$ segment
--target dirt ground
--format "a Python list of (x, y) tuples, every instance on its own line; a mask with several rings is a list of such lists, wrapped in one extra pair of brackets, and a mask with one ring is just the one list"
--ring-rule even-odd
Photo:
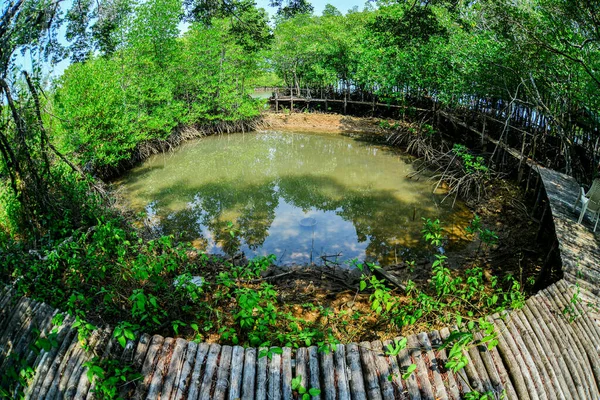
[[(355, 133), (382, 134), (386, 131), (379, 125), (382, 119), (374, 118), (362, 118), (347, 116), (336, 114), (314, 113), (296, 113), (292, 114), (276, 113), (264, 113), (261, 129), (288, 129), (298, 131), (306, 131), (324, 133)], [(406, 122), (386, 120), (391, 123), (397, 122), (398, 123), (407, 124)]]

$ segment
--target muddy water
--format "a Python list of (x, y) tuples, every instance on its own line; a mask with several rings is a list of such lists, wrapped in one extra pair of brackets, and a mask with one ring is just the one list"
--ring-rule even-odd
[(321, 262), (321, 256), (339, 254), (339, 261), (354, 259), (371, 261), (386, 265), (417, 256), (424, 251), (425, 244), (421, 238), (422, 218), (440, 218), (448, 228), (466, 226), (472, 217), (461, 203), (451, 207), (451, 201), (442, 202), (443, 193), (433, 193), (434, 183), (424, 178), (407, 180), (407, 175), (414, 171), (410, 157), (380, 146), (338, 135), (283, 132), (264, 132), (260, 133), (214, 136), (187, 143), (172, 152), (152, 157), (117, 182), (129, 207), (144, 214), (147, 221), (158, 233), (179, 235), (207, 253), (230, 254), (242, 251), (248, 256), (275, 254), (281, 264)]

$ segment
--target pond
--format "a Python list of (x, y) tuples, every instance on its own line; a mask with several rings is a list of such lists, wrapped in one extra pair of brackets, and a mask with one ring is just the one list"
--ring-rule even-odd
[(173, 152), (155, 155), (117, 181), (127, 206), (144, 214), (146, 222), (159, 234), (174, 234), (208, 253), (232, 255), (241, 251), (248, 257), (275, 254), (280, 265), (319, 263), (323, 261), (322, 256), (336, 256), (339, 262), (354, 259), (388, 265), (422, 253), (426, 247), (421, 234), (422, 218), (441, 219), (447, 228), (466, 226), (472, 216), (460, 202), (452, 208), (452, 198), (442, 203), (444, 193), (433, 193), (435, 183), (423, 176), (413, 180), (406, 177), (414, 171), (412, 158), (389, 148), (339, 135), (327, 134), (267, 131), (256, 133), (213, 136), (186, 143)]

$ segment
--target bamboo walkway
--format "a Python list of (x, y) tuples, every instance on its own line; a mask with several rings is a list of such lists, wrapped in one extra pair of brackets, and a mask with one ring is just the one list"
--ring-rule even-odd
[[(28, 399), (97, 399), (94, 384), (89, 381), (84, 363), (95, 355), (123, 361), (142, 374), (140, 379), (122, 384), (118, 389), (122, 398), (145, 399), (270, 399), (285, 400), (295, 398), (291, 386), (292, 377), (301, 376), (303, 387), (321, 389), (320, 395), (312, 396), (311, 400), (348, 399), (407, 399), (442, 400), (463, 398), (470, 391), (492, 391), (498, 400), (504, 392), (508, 399), (600, 399), (600, 303), (596, 293), (599, 283), (600, 246), (590, 229), (576, 224), (576, 214), (571, 211), (578, 185), (570, 178), (557, 172), (539, 168), (554, 220), (565, 278), (528, 299), (523, 310), (488, 317), (496, 323), (500, 343), (491, 351), (482, 346), (464, 353), (470, 363), (457, 374), (444, 369), (447, 353), (439, 345), (452, 333), (448, 328), (408, 337), (408, 347), (395, 356), (386, 356), (382, 348), (391, 342), (365, 342), (340, 345), (335, 352), (318, 352), (316, 347), (294, 349), (284, 348), (282, 354), (273, 354), (271, 358), (258, 356), (262, 349), (202, 343), (145, 334), (122, 348), (112, 336), (112, 327), (95, 330), (89, 341), (89, 352), (83, 349), (78, 340), (73, 318), (67, 316), (57, 333), (57, 346), (38, 354), (30, 348), (38, 332), (47, 333), (51, 328), (51, 319), (58, 311), (42, 303), (16, 295), (7, 287), (0, 289), (0, 377), (17, 365), (32, 365), (35, 371), (25, 392)], [(418, 367), (406, 380), (401, 376), (413, 362)]]

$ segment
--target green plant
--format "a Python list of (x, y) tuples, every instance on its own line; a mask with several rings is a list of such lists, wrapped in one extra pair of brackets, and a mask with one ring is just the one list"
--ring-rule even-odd
[(113, 337), (117, 338), (118, 343), (124, 348), (126, 347), (127, 340), (135, 340), (136, 337), (135, 332), (139, 330), (140, 327), (138, 325), (132, 324), (126, 321), (122, 321), (122, 322), (118, 324), (115, 328), (113, 333)]
[(437, 219), (432, 221), (431, 219), (427, 218), (422, 218), (423, 222), (423, 227), (421, 232), (425, 241), (432, 245), (433, 247), (438, 248), (442, 245), (443, 238), (442, 235), (443, 230), (441, 222)]
[(410, 364), (406, 369), (402, 375), (402, 379), (406, 380), (413, 374), (417, 367), (416, 364)]
[(95, 357), (83, 364), (84, 367), (88, 368), (87, 374), (89, 381), (95, 383), (94, 392), (97, 398), (104, 400), (120, 399), (118, 388), (122, 385), (140, 378), (142, 374), (136, 373), (130, 365), (122, 365), (120, 361), (108, 358), (100, 359), (99, 357)]
[(457, 157), (461, 159), (466, 172), (470, 174), (477, 173), (481, 173), (485, 174), (489, 172), (489, 168), (485, 165), (485, 161), (483, 157), (479, 156), (475, 157), (469, 151), (466, 146), (459, 144), (454, 144), (452, 151)]
[(403, 338), (400, 340), (395, 339), (393, 344), (389, 344), (385, 350), (385, 354), (388, 356), (392, 356), (394, 357), (398, 355), (402, 350), (406, 348), (407, 344), (407, 338)]
[(301, 383), (302, 377), (299, 375), (292, 379), (291, 383), (291, 387), (294, 392), (301, 396), (301, 400), (309, 400), (313, 396), (318, 396), (321, 392), (320, 390), (315, 388), (311, 388), (307, 390)]

